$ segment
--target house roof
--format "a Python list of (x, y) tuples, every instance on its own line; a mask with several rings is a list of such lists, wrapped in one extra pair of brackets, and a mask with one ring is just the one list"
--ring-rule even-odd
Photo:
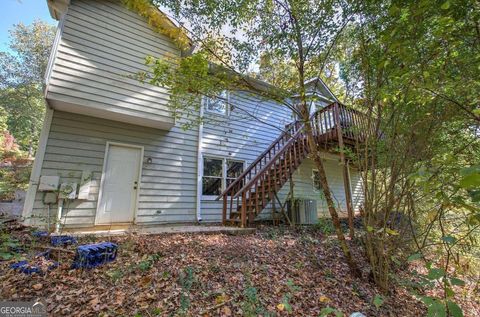
[(48, 6), (49, 12), (52, 18), (58, 21), (61, 17), (63, 13), (67, 10), (70, 0), (47, 0), (47, 4)]
[(317, 95), (319, 97), (325, 99), (325, 101), (334, 102), (339, 100), (337, 98), (322, 79), (318, 77), (314, 77), (306, 81), (305, 84), (308, 93)]

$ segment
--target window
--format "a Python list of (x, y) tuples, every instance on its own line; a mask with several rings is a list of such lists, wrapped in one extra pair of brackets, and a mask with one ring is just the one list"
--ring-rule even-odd
[(243, 173), (244, 167), (244, 162), (242, 161), (220, 158), (208, 157), (204, 157), (203, 160), (202, 194), (205, 196), (218, 196), (237, 178)]
[(203, 167), (202, 190), (202, 195), (213, 195), (217, 196), (221, 194), (222, 189), (223, 169), (223, 159), (218, 159), (205, 157), (203, 161)]
[(244, 163), (240, 161), (228, 160), (227, 158), (226, 162), (227, 166), (226, 167), (226, 184), (225, 189), (232, 183), (243, 173)]
[(221, 93), (214, 97), (209, 98), (205, 98), (205, 108), (207, 112), (213, 113), (221, 115), (228, 115), (229, 107), (228, 103), (229, 97), (229, 95), (227, 91), (222, 91)]
[(321, 191), (320, 181), (319, 177), (319, 173), (318, 170), (312, 170), (312, 183), (314, 191), (318, 192)]

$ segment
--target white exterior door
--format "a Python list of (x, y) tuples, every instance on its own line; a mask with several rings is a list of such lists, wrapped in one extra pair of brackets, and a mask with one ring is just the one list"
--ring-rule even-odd
[(100, 194), (100, 199), (97, 211), (96, 224), (126, 223), (133, 222), (135, 214), (141, 164), (142, 149), (137, 147), (133, 147), (110, 144), (107, 147), (107, 153), (102, 182), (102, 186)]

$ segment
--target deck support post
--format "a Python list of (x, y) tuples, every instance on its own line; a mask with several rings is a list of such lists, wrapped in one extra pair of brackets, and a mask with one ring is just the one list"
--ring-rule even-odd
[[(293, 177), (293, 173), (290, 174), (290, 180), (289, 178), (290, 184), (290, 198), (291, 204), (290, 206), (293, 210), (294, 206), (295, 199), (294, 194), (294, 186)], [(288, 214), (289, 213), (286, 213), (286, 217), (288, 222), (290, 226), (293, 226), (293, 222), (289, 219)]]
[(247, 205), (246, 207), (247, 202), (246, 195), (246, 191), (242, 192), (242, 197), (241, 214), (241, 226), (242, 228), (246, 227), (246, 213)]
[(222, 225), (225, 225), (226, 223), (227, 206), (227, 201), (228, 197), (226, 193), (223, 197), (223, 202), (222, 219)]
[[(343, 168), (343, 175), (345, 195), (346, 204), (348, 216), (349, 231), (349, 235), (352, 240), (354, 237), (354, 212), (353, 212), (351, 195), (350, 186), (350, 182), (348, 170), (348, 166), (346, 162), (345, 155), (345, 148), (343, 138), (342, 123), (340, 113), (341, 109), (338, 103), (335, 103), (334, 110), (334, 116), (335, 118), (337, 135), (340, 152), (340, 156), (341, 164)], [(348, 118), (342, 118), (346, 120)]]

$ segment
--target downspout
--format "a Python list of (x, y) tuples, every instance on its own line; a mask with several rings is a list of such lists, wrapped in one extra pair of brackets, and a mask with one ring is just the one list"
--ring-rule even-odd
[(199, 124), (198, 131), (197, 155), (197, 184), (196, 207), (196, 216), (197, 222), (202, 222), (201, 209), (202, 184), (203, 164), (202, 154), (203, 132), (203, 118), (204, 112), (203, 101), (202, 103), (199, 115), (201, 120)]

